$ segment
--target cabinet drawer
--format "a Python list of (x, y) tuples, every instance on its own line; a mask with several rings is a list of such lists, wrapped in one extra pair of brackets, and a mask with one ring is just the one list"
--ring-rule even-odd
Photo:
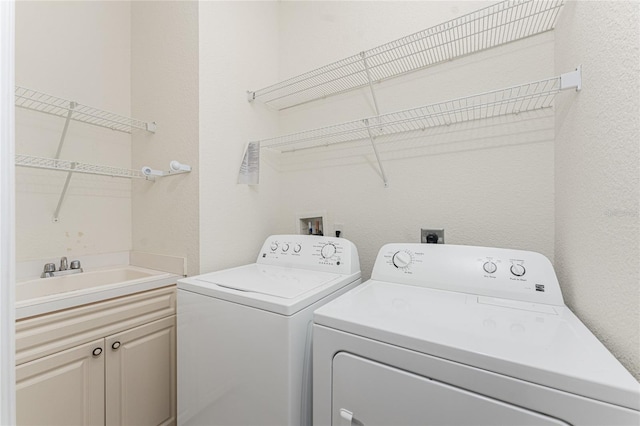
[(17, 365), (93, 340), (172, 315), (176, 314), (176, 287), (175, 285), (114, 299), (99, 302), (79, 307), (21, 320), (16, 323), (16, 361)]

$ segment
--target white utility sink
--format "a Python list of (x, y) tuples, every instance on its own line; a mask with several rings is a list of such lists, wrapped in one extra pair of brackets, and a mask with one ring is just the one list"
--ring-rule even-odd
[(179, 276), (174, 274), (128, 265), (124, 265), (57, 277), (42, 278), (16, 283), (16, 319), (37, 315), (121, 296), (157, 288), (175, 283)]

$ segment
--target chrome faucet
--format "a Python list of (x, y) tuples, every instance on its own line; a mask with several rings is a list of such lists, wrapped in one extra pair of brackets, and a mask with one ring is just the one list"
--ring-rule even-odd
[(56, 267), (54, 263), (46, 263), (40, 278), (45, 278), (79, 273), (83, 272), (81, 265), (79, 260), (73, 260), (70, 265), (70, 270), (67, 257), (62, 257), (60, 260), (60, 266), (58, 271), (56, 271)]

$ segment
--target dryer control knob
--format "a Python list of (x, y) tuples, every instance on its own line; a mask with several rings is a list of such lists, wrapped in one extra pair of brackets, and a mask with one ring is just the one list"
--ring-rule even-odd
[(295, 244), (294, 248), (294, 252), (297, 253), (299, 253), (301, 250), (301, 245), (299, 244)]
[(489, 261), (484, 263), (483, 268), (487, 273), (491, 274), (495, 273), (497, 269), (497, 265), (493, 262), (492, 262)]
[(392, 259), (393, 265), (397, 268), (405, 268), (409, 266), (412, 262), (412, 258), (411, 254), (405, 251), (399, 251), (394, 254)]
[(285, 243), (286, 244), (283, 244), (282, 248), (282, 252), (287, 252), (289, 249), (289, 244)]
[(278, 243), (276, 242), (272, 242), (270, 246), (270, 247), (272, 251), (276, 251), (278, 247)]
[(523, 265), (521, 264), (513, 264), (510, 269), (512, 274), (519, 277), (524, 275), (526, 271)]
[(336, 248), (333, 244), (329, 243), (328, 243), (321, 248), (321, 254), (323, 258), (328, 259), (332, 257), (336, 252)]

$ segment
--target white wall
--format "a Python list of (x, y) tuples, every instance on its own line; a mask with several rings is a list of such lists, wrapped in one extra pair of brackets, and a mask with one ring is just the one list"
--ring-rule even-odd
[[(16, 4), (16, 84), (120, 114), (130, 115), (130, 3), (105, 1), (87, 2), (24, 2)], [(129, 180), (78, 174), (73, 176), (57, 223), (51, 222), (66, 177), (66, 173), (18, 168), (16, 178), (17, 260), (70, 257), (127, 250), (131, 249), (131, 184)], [(60, 158), (96, 164), (130, 168), (130, 135), (77, 123), (71, 124)], [(54, 158), (65, 120), (30, 111), (16, 109), (16, 153)]]
[[(326, 227), (331, 233), (334, 223), (344, 224), (343, 236), (358, 245), (364, 278), (370, 274), (378, 249), (386, 242), (419, 242), (420, 227), (445, 228), (446, 243), (505, 247), (537, 251), (552, 259), (554, 254), (553, 169), (554, 119), (552, 111), (522, 114), (514, 120), (501, 118), (441, 128), (402, 140), (378, 144), (389, 183), (388, 189), (383, 186), (372, 151), (366, 142), (361, 148), (335, 149), (328, 153), (321, 149), (282, 155), (276, 165), (282, 172), (281, 179), (283, 212), (280, 225), (293, 232), (297, 212), (326, 211), (330, 222)], [(282, 2), (279, 34), (281, 79), (318, 67), (475, 10), (482, 6), (477, 2)], [(541, 35), (433, 67), (375, 86), (382, 112), (390, 112), (551, 77), (554, 73), (553, 32)], [(280, 112), (280, 131), (287, 133), (375, 115), (368, 91), (363, 89)]]
[(274, 113), (259, 103), (247, 103), (245, 92), (259, 88), (277, 81), (278, 32), (278, 2), (248, 2), (223, 1), (219, 2), (201, 2), (199, 13), (200, 47), (200, 270), (206, 272), (255, 261), (256, 254), (267, 236), (284, 230), (279, 226), (281, 191), (277, 175), (266, 165), (261, 172), (261, 186), (237, 185), (237, 175), (246, 143), (250, 140), (277, 133), (277, 123)]
[(133, 2), (131, 23), (132, 53), (132, 110), (135, 115), (156, 121), (158, 128), (156, 134), (138, 133), (133, 136), (132, 149), (132, 164), (135, 169), (147, 165), (156, 169), (169, 170), (169, 161), (175, 160), (192, 166), (192, 172), (158, 179), (153, 183), (144, 181), (134, 182), (132, 213), (133, 250), (187, 258), (187, 274), (193, 275), (199, 272), (199, 230), (198, 226), (199, 208), (199, 112), (198, 1), (166, 2), (152, 1), (147, 2)]
[(640, 379), (640, 228), (639, 224), (640, 186), (640, 3), (619, 1), (601, 2), (580, 1), (567, 3), (556, 30), (555, 57), (557, 71), (583, 64), (583, 90), (569, 102), (559, 104), (556, 113), (556, 213), (555, 264), (567, 304), (636, 377)]

